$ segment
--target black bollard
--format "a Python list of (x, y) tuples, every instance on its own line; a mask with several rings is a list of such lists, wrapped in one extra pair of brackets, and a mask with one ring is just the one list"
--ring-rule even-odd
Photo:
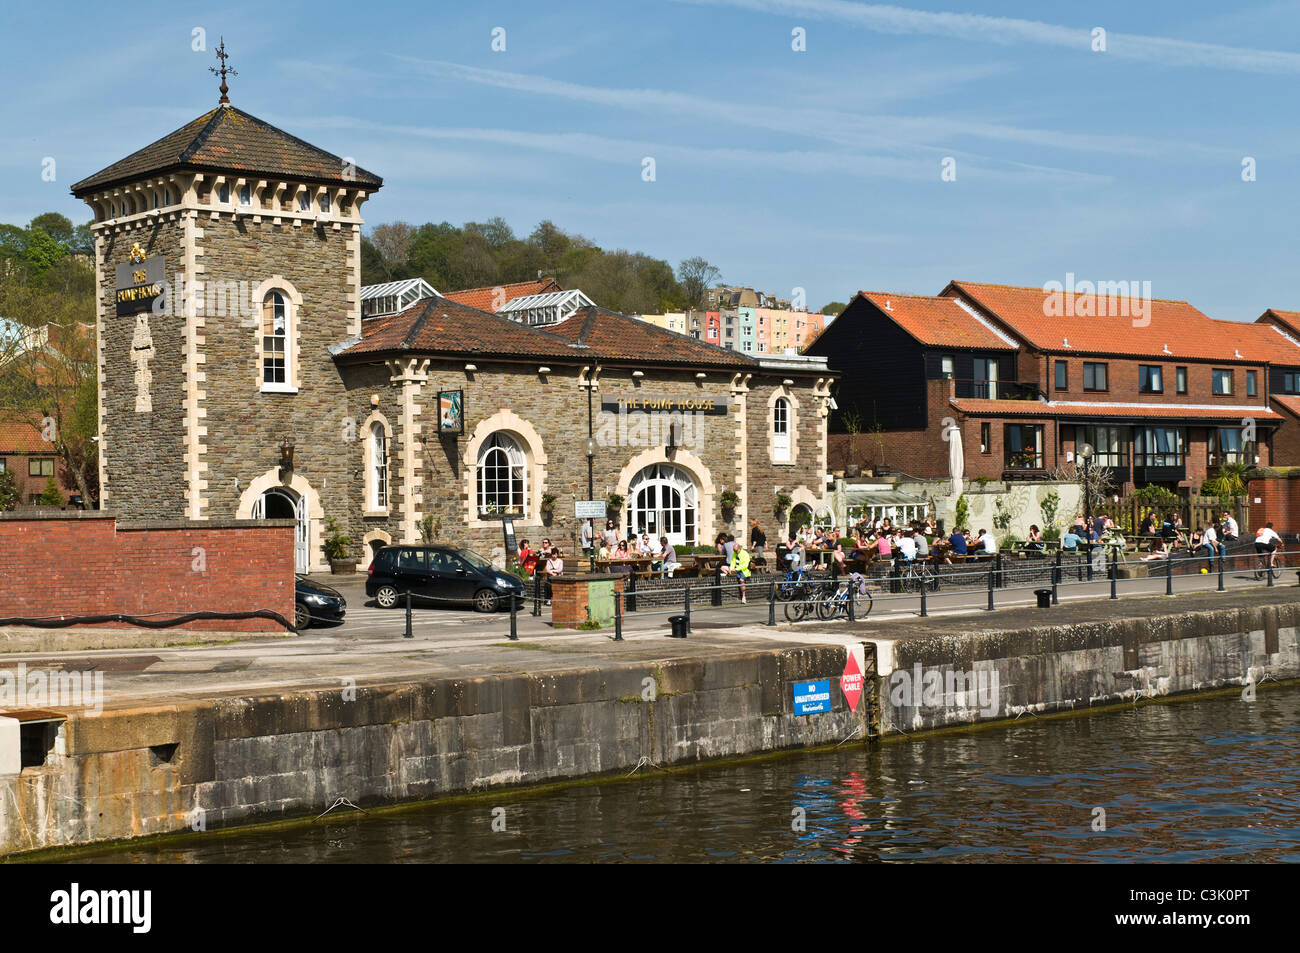
[(1111, 559), (1109, 565), (1110, 587), (1110, 599), (1115, 600), (1118, 598), (1117, 593), (1117, 551), (1112, 549)]
[(517, 626), (517, 618), (518, 600), (512, 592), (508, 597), (510, 600), (510, 621), (509, 640), (514, 641), (518, 641)]
[(542, 590), (542, 574), (539, 568), (534, 575), (534, 590), (532, 615), (537, 616), (541, 616)]
[(1087, 581), (1089, 582), (1093, 581), (1093, 543), (1089, 539), (1087, 549)]
[(409, 590), (406, 592), (405, 615), (405, 629), (404, 638), (410, 639), (413, 638), (412, 625), (412, 611), (411, 594)]
[(721, 564), (719, 563), (715, 570), (714, 588), (712, 598), (712, 606), (719, 607), (723, 604), (722, 595), (722, 579)]
[[(1225, 591), (1224, 580), (1224, 561), (1222, 553), (1218, 553), (1218, 563), (1217, 574), (1218, 578), (1217, 587), (1217, 591), (1221, 592)], [(1268, 584), (1272, 586), (1272, 575), (1270, 571), (1268, 574)]]
[(689, 584), (684, 585), (685, 599), (685, 630), (688, 634), (690, 630), (690, 588)]
[(858, 584), (850, 577), (848, 592), (848, 598), (847, 617), (850, 622), (856, 622), (856, 599)]
[(928, 587), (926, 578), (923, 576), (921, 579), (920, 594), (920, 617), (927, 617), (928, 613), (927, 608), (927, 591)]
[(987, 577), (987, 611), (994, 611), (994, 577), (992, 567), (990, 567)]
[(996, 584), (998, 588), (1002, 588), (1005, 584), (1003, 574), (1003, 553), (999, 550), (995, 555), (996, 579)]
[(614, 641), (623, 641), (622, 630), (622, 606), (623, 594), (616, 589), (615, 592), (615, 628)]
[(1166, 596), (1173, 596), (1172, 575), (1173, 553), (1170, 547), (1165, 558), (1166, 572)]
[(634, 572), (629, 574), (627, 582), (627, 612), (633, 612), (637, 611), (636, 593), (636, 576)]
[(769, 607), (768, 620), (767, 624), (770, 626), (776, 626), (775, 609), (775, 604), (776, 582), (770, 582), (769, 587), (769, 600), (768, 598)]
[(1059, 605), (1058, 588), (1061, 582), (1062, 564), (1062, 553), (1060, 548), (1057, 547), (1055, 565), (1052, 571), (1052, 605)]

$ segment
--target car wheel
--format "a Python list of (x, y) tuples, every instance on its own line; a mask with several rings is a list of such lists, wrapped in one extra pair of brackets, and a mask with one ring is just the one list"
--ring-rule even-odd
[(496, 611), (499, 603), (499, 598), (497, 594), (491, 590), (487, 589), (481, 589), (475, 594), (474, 601), (475, 609), (480, 612), (490, 613)]
[(311, 623), (311, 616), (307, 607), (301, 603), (296, 603), (295, 608), (294, 625), (295, 629), (300, 631), (308, 628)]
[(376, 593), (376, 600), (379, 606), (383, 608), (392, 608), (397, 605), (398, 597), (398, 593), (394, 586), (384, 585), (379, 588)]

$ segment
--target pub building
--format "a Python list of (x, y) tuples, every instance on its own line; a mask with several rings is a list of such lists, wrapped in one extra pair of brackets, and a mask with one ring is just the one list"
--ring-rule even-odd
[[(526, 324), (426, 291), (399, 312), (363, 319), (360, 256), (363, 203), (384, 184), (379, 176), (292, 136), (229, 104), (224, 83), (218, 107), (72, 187), (92, 209), (96, 268), (102, 506), (127, 519), (291, 518), (297, 521), (297, 570), (323, 571), (326, 519), (335, 519), (363, 570), (378, 546), (431, 538), (475, 549), (500, 564), (505, 560), (504, 517), (510, 517), (516, 538), (568, 540), (579, 531), (575, 502), (604, 500), (622, 533), (645, 533), (685, 546), (708, 545), (721, 530), (745, 538), (755, 517), (774, 543), (792, 511), (821, 509), (826, 488), (826, 423), (832, 378), (822, 357), (748, 357), (590, 305), (549, 324)], [(778, 493), (792, 501), (778, 517)]]

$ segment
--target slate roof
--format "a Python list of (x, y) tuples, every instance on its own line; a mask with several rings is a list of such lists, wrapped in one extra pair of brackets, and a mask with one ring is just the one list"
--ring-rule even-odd
[(673, 332), (592, 305), (558, 324), (534, 328), (497, 315), (472, 308), (442, 296), (422, 300), (401, 313), (372, 319), (364, 325), (360, 339), (336, 352), (336, 359), (343, 363), (385, 355), (420, 354), (458, 358), (538, 359), (568, 362), (616, 361), (639, 362), (660, 366), (705, 367), (759, 370), (759, 360)]
[(359, 167), (347, 169), (343, 160), (233, 106), (219, 106), (142, 149), (73, 185), (72, 194), (79, 197), (105, 187), (151, 175), (175, 171), (235, 172), (272, 177), (292, 178), (375, 190), (382, 186), (381, 178)]

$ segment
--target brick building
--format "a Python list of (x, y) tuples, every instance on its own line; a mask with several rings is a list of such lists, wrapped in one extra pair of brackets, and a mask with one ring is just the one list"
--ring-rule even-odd
[[(861, 292), (807, 350), (823, 357), (842, 378), (831, 423), (835, 436), (831, 465), (866, 462), (929, 478), (948, 474), (951, 437), (960, 435), (967, 478), (1014, 479), (1041, 477), (1074, 460), (1077, 447), (1086, 442), (1095, 447), (1094, 463), (1111, 468), (1114, 484), (1123, 489), (1149, 484), (1196, 488), (1218, 464), (1234, 460), (1270, 464), (1275, 433), (1283, 419), (1269, 400), (1270, 369), (1300, 361), (1300, 345), (1262, 325), (1214, 320), (1182, 301), (1151, 300), (1141, 315), (1035, 289), (952, 281), (938, 297)], [(848, 436), (855, 418), (859, 436)]]
[(65, 499), (69, 493), (64, 487), (65, 466), (54, 451), (53, 445), (42, 437), (42, 417), (25, 418), (12, 414), (0, 414), (0, 472), (7, 472), (13, 476), (20, 504), (34, 504), (46, 489), (51, 478)]
[[(594, 499), (623, 496), (619, 522), (688, 544), (708, 542), (722, 528), (741, 534), (751, 514), (770, 524), (778, 490), (807, 506), (819, 505), (825, 492), (825, 417), (831, 379), (824, 362), (761, 361), (592, 307), (551, 325), (529, 326), (489, 312), (502, 288), (423, 298), (399, 313), (362, 320), (360, 272), (361, 204), (383, 184), (379, 177), (225, 104), (73, 187), (93, 210), (96, 253), (102, 500), (125, 518), (175, 519), (292, 518), (297, 522), (296, 561), (299, 570), (322, 568), (326, 518), (352, 537), (354, 554), (385, 543), (418, 540), (427, 517), (434, 535), (489, 552), (502, 548), (502, 515), (512, 515), (517, 536), (565, 538), (578, 528), (573, 501), (588, 498), (588, 433)], [(735, 492), (739, 504), (724, 513), (723, 492)]]

